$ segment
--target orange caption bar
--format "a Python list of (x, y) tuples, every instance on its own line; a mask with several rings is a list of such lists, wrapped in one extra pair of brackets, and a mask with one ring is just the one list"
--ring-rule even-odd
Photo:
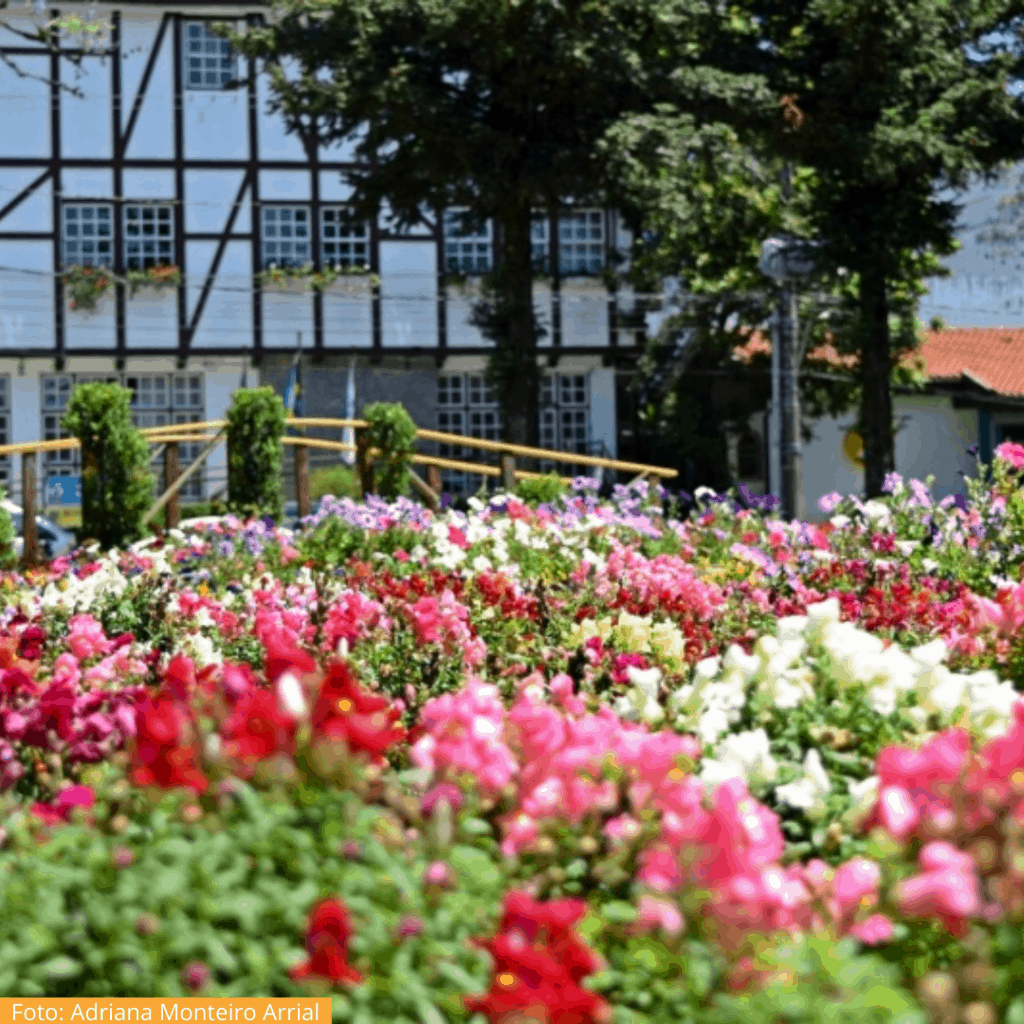
[(331, 1024), (332, 999), (328, 998), (204, 998), (200, 997), (162, 998), (106, 998), (102, 997), (64, 998), (2, 997), (0, 1001), (0, 1024), (86, 1024), (90, 1022), (151, 1022), (155, 1024), (209, 1022), (260, 1024), (264, 1022)]

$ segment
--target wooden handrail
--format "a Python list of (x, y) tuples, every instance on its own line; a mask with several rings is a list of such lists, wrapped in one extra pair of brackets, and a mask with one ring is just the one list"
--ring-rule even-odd
[[(672, 478), (678, 476), (678, 471), (670, 468), (617, 460), (602, 457), (537, 448), (419, 428), (416, 435), (418, 440), (430, 441), (549, 461), (586, 465), (666, 478)], [(286, 426), (298, 429), (307, 428), (343, 428), (360, 429), (370, 425), (364, 420), (329, 418), (293, 418), (286, 419)], [(203, 424), (177, 424), (175, 429), (200, 428)], [(156, 431), (173, 429), (171, 427), (149, 428), (151, 437)], [(282, 438), (287, 443), (296, 443), (299, 439)], [(218, 426), (223, 421), (210, 421)], [(307, 439), (307, 443), (322, 439)]]

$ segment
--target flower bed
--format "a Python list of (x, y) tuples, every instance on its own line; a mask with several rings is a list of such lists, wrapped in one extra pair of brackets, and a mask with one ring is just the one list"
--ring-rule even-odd
[(299, 533), (231, 517), (198, 523), (122, 552), (79, 552), (39, 570), (0, 578), (0, 786), (2, 797), (0, 995), (333, 994), (336, 1020), (548, 1022), (820, 1019), (827, 1011), (855, 1019), (990, 1022), (1024, 1020), (1024, 985), (1017, 967), (1024, 915), (1024, 586), (1019, 568), (1024, 519), (1018, 486), (1024, 449), (1003, 445), (992, 476), (970, 483), (969, 500), (933, 502), (926, 484), (890, 478), (885, 501), (825, 498), (826, 524), (779, 523), (705, 491), (688, 519), (643, 483), (602, 502), (586, 478), (555, 506), (529, 507), (507, 495), (435, 515), (410, 502), (329, 500)]

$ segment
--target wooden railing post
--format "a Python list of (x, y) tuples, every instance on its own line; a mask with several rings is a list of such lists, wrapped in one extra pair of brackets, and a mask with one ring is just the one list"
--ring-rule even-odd
[(374, 493), (374, 481), (373, 462), (370, 452), (370, 439), (366, 430), (358, 430), (356, 439), (357, 455), (357, 465), (361, 498), (365, 500), (368, 495)]
[(504, 455), (501, 457), (502, 483), (506, 492), (514, 492), (516, 484), (516, 460), (514, 455)]
[(440, 496), (442, 492), (442, 480), (440, 468), (432, 465), (427, 467), (427, 484)]
[(310, 500), (308, 462), (308, 448), (304, 445), (295, 445), (294, 456), (296, 495), (299, 518), (310, 516)]
[[(177, 480), (179, 476), (179, 457), (178, 442), (170, 441), (165, 444), (164, 455), (164, 490), (169, 490)], [(178, 528), (180, 521), (180, 499), (177, 492), (167, 503), (165, 524), (168, 530)]]
[(36, 521), (36, 490), (37, 486), (36, 459), (36, 451), (25, 451), (21, 457), (23, 532), (23, 561), (26, 566), (35, 565), (38, 561), (38, 533)]

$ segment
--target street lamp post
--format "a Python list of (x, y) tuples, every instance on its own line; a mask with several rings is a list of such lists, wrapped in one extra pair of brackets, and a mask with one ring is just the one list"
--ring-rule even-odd
[(772, 445), (779, 448), (779, 457), (773, 462), (781, 469), (779, 482), (783, 513), (787, 519), (800, 519), (803, 513), (801, 426), (799, 387), (799, 359), (796, 279), (814, 273), (813, 244), (785, 237), (767, 239), (762, 245), (760, 269), (781, 286), (779, 303), (774, 320), (772, 371)]

